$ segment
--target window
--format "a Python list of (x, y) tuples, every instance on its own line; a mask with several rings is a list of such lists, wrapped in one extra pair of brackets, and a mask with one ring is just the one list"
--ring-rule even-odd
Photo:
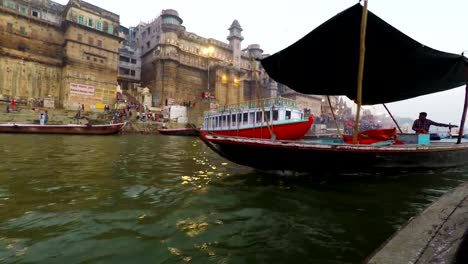
[(77, 40), (81, 42), (82, 40), (82, 34), (78, 34), (77, 36)]
[(278, 110), (273, 110), (273, 121), (277, 121), (279, 116), (279, 114)]
[(130, 70), (125, 68), (120, 67), (119, 69), (119, 73), (123, 75), (128, 75), (130, 74)]
[(19, 8), (20, 13), (25, 14), (29, 13), (28, 12), (27, 8), (25, 6), (21, 6), (21, 4)]
[(136, 59), (131, 59), (131, 63), (133, 64), (136, 64)]
[(131, 76), (135, 76), (135, 71), (133, 70), (131, 70), (130, 73)]
[(226, 117), (227, 116), (222, 116), (221, 121), (222, 122), (221, 125), (223, 127), (227, 126)]
[(291, 118), (291, 111), (286, 111), (285, 120), (290, 120)]
[(98, 47), (102, 47), (102, 40), (97, 40), (97, 45)]
[(90, 45), (94, 45), (94, 42), (93, 38), (89, 37), (88, 40), (88, 44)]
[(11, 23), (7, 23), (7, 31), (11, 33), (13, 32), (13, 24)]
[(15, 3), (8, 1), (6, 1), (6, 7), (12, 9), (16, 9), (16, 7)]
[(242, 123), (245, 124), (243, 125), (248, 124), (248, 113), (243, 113), (242, 118)]
[(26, 31), (25, 27), (20, 27), (20, 34), (25, 35), (27, 34)]
[(266, 111), (265, 114), (265, 121), (271, 122), (271, 112), (270, 111)]
[(149, 27), (148, 26), (147, 31), (147, 32), (149, 36), (151, 32), (151, 28)]
[(39, 17), (39, 12), (35, 10), (32, 11), (32, 16), (37, 17)]
[(90, 60), (90, 56), (87, 56), (87, 60)]
[(108, 28), (108, 33), (113, 34), (113, 29), (112, 25), (109, 25)]
[(93, 27), (93, 20), (90, 18), (88, 18), (88, 24), (87, 24), (89, 27)]
[(82, 25), (84, 24), (84, 17), (83, 16), (79, 16), (78, 19), (78, 23)]
[(102, 59), (99, 61), (102, 63), (104, 63), (104, 60)]
[(128, 63), (129, 62), (129, 58), (124, 56), (120, 56), (119, 59), (119, 61), (126, 62)]
[(256, 115), (256, 122), (258, 123), (262, 123), (263, 122), (262, 117), (262, 112), (257, 112)]
[(96, 25), (96, 29), (98, 30), (102, 30), (102, 22), (101, 21), (97, 21)]
[(151, 47), (150, 46), (150, 42), (149, 41), (145, 44), (147, 44), (147, 48)]

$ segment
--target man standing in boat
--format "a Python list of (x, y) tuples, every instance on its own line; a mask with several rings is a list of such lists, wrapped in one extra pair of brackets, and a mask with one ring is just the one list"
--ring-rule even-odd
[(425, 134), (429, 132), (429, 129), (431, 125), (442, 127), (449, 127), (450, 130), (453, 127), (457, 127), (459, 126), (448, 124), (438, 123), (426, 118), (428, 113), (424, 112), (420, 112), (422, 113), (419, 113), (419, 119), (415, 120), (413, 124), (412, 129), (418, 134)]

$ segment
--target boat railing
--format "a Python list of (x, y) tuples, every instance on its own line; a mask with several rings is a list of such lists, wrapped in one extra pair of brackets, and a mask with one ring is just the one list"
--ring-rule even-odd
[[(240, 112), (244, 110), (253, 108), (272, 107), (272, 106), (277, 107), (287, 107), (299, 110), (298, 105), (296, 101), (288, 98), (280, 97), (273, 97), (271, 98), (265, 98), (256, 100), (246, 101), (236, 104), (221, 106), (217, 107), (217, 113), (228, 112)], [(204, 116), (213, 114), (213, 111), (206, 111)]]

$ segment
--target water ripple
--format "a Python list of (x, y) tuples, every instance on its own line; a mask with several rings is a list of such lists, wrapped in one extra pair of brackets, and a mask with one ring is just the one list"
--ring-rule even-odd
[(0, 150), (3, 154), (0, 169), (0, 263), (258, 263), (355, 263), (360, 262), (413, 215), (423, 210), (430, 203), (468, 178), (468, 169), (464, 168), (418, 173), (355, 175), (331, 175), (279, 176), (232, 164), (214, 153), (196, 138), (140, 135), (101, 137), (20, 135), (0, 135)]

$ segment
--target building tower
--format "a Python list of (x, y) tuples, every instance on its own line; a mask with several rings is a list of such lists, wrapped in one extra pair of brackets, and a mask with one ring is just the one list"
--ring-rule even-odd
[(236, 20), (235, 19), (229, 29), (230, 33), (226, 40), (228, 40), (233, 51), (233, 65), (238, 69), (240, 68), (241, 62), (241, 43), (244, 38), (241, 33), (243, 30), (238, 21)]

